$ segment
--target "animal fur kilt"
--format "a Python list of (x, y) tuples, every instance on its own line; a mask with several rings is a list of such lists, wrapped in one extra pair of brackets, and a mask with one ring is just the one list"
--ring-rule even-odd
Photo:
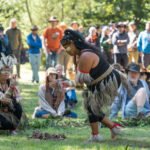
[[(15, 130), (17, 127), (20, 121), (22, 114), (22, 108), (20, 104), (15, 102), (13, 102), (13, 110), (11, 107), (5, 108), (4, 107), (0, 109), (0, 130)], [(4, 110), (7, 109), (7, 111)]]
[[(126, 75), (121, 72), (117, 70), (112, 69), (112, 71), (109, 67), (109, 70), (103, 75), (97, 79), (93, 81), (89, 84), (87, 86), (87, 90), (86, 88), (83, 92), (84, 103), (85, 109), (86, 109), (88, 114), (92, 112), (94, 115), (99, 116), (101, 115), (103, 111), (101, 110), (106, 106), (110, 106), (114, 100), (114, 99), (118, 94), (118, 89), (122, 83), (124, 85), (127, 87), (127, 79)], [(90, 107), (90, 111), (89, 109)]]

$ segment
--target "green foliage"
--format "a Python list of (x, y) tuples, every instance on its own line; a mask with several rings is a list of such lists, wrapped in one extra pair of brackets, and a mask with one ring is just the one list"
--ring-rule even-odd
[(150, 5), (149, 0), (81, 0), (83, 1), (77, 0), (71, 0), (73, 1), (67, 0), (31, 0), (33, 1), (27, 0), (0, 0), (1, 6), (0, 10), (1, 22), (4, 22), (4, 24), (8, 23), (8, 20), (13, 17), (17, 17), (19, 21), (20, 24), (28, 31), (29, 31), (31, 24), (36, 24), (40, 26), (42, 32), (47, 25), (49, 25), (47, 21), (49, 17), (53, 15), (58, 17), (61, 21), (64, 21), (70, 25), (71, 21), (76, 20), (86, 26), (88, 26), (92, 24), (107, 24), (110, 22), (112, 22), (132, 20), (136, 21), (139, 24), (141, 24), (150, 18)]
[[(79, 118), (77, 120), (68, 118), (61, 120), (61, 118), (55, 119), (50, 118), (47, 120), (42, 119), (38, 119), (32, 120), (31, 117), (34, 111), (34, 109), (38, 104), (38, 100), (37, 93), (39, 84), (33, 84), (28, 80), (32, 76), (29, 63), (21, 66), (22, 70), (22, 78), (24, 74), (24, 78), (19, 81), (22, 90), (21, 94), (23, 98), (22, 105), (24, 106), (24, 110), (28, 117), (28, 121), (29, 125), (25, 130), (18, 131), (18, 135), (14, 136), (10, 136), (10, 132), (0, 132), (0, 150), (46, 150), (44, 149), (53, 150), (126, 150), (124, 149), (131, 150), (150, 150), (150, 142), (149, 133), (150, 127), (140, 127), (126, 128), (125, 133), (118, 137), (115, 141), (110, 139), (110, 131), (106, 128), (100, 129), (100, 134), (104, 137), (105, 141), (98, 143), (87, 143), (87, 139), (89, 138), (91, 131), (87, 123), (84, 121), (87, 116), (83, 110), (81, 92), (77, 90), (78, 101), (77, 105), (74, 111), (78, 113)], [(29, 138), (36, 129), (37, 132), (38, 128), (40, 132), (44, 133), (46, 132), (50, 134), (62, 134), (66, 135), (66, 139), (62, 141), (51, 140), (45, 141), (47, 140), (37, 140)], [(43, 73), (42, 71), (39, 73)]]
[(70, 127), (68, 128), (73, 127), (71, 128), (76, 127), (84, 127), (88, 125), (83, 119), (71, 119), (67, 118), (69, 119), (65, 118), (51, 118), (47, 119), (33, 119), (29, 121), (29, 125), (28, 127), (32, 129), (48, 128), (50, 127), (61, 128), (66, 128)]
[(150, 126), (150, 117), (146, 117), (148, 118), (139, 118), (125, 119), (124, 120), (120, 118), (119, 118), (113, 121), (119, 123), (125, 127), (139, 127)]

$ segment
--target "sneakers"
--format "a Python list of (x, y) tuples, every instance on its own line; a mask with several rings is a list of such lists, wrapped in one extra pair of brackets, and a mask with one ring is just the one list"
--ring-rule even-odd
[(14, 131), (10, 131), (10, 134), (15, 136), (16, 135), (18, 134), (16, 130), (12, 130)]
[(102, 136), (98, 134), (99, 135), (93, 135), (89, 138), (88, 142), (100, 142), (104, 141), (104, 140), (103, 136)]
[(111, 130), (111, 138), (114, 139), (116, 138), (116, 136), (121, 134), (123, 128), (120, 124), (116, 124), (116, 122), (113, 127), (109, 130)]

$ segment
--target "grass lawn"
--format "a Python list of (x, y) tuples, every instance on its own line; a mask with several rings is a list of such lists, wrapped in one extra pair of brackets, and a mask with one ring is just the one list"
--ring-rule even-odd
[[(64, 127), (58, 127), (52, 126), (54, 127), (41, 128), (40, 130), (44, 132), (45, 131), (51, 133), (58, 133), (65, 134), (67, 138), (65, 140), (61, 141), (49, 141), (37, 140), (29, 139), (28, 136), (31, 135), (34, 129), (26, 129), (25, 131), (21, 131), (15, 136), (9, 136), (2, 134), (0, 136), (0, 150), (54, 150), (81, 150), (79, 149), (86, 150), (150, 150), (150, 125), (149, 127), (139, 128), (129, 128), (125, 129), (125, 134), (119, 137), (118, 138), (117, 140), (113, 141), (110, 139), (110, 134), (108, 129), (104, 128), (101, 129), (100, 132), (104, 137), (106, 139), (104, 142), (98, 143), (92, 143), (88, 144), (84, 142), (88, 139), (90, 135), (90, 131), (89, 127), (85, 125), (86, 126), (78, 127), (72, 127), (68, 126)], [(38, 86), (37, 84), (32, 84), (30, 81), (31, 73), (29, 64), (22, 66), (22, 79), (20, 80), (20, 84), (22, 91), (22, 95), (23, 99), (22, 103), (24, 107), (24, 109), (28, 117), (31, 118), (34, 109), (38, 102), (37, 94)], [(75, 110), (74, 111), (78, 113), (79, 119), (80, 120), (85, 120), (86, 116), (82, 106), (82, 100), (81, 95), (79, 90), (78, 95), (78, 97), (79, 101)], [(44, 72), (41, 71), (39, 75), (44, 76)]]

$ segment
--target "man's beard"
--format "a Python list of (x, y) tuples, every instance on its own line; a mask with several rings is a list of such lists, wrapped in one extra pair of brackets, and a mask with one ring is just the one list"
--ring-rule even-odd
[(139, 76), (136, 78), (132, 78), (130, 77), (132, 76), (128, 75), (128, 79), (132, 84), (137, 85), (138, 79), (139, 81)]

